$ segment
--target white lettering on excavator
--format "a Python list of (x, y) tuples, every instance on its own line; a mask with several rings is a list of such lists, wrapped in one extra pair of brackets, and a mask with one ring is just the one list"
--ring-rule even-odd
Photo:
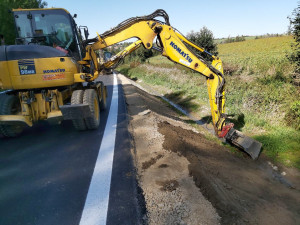
[(186, 61), (182, 59), (179, 59), (179, 62), (186, 65), (187, 66), (191, 66), (189, 65), (191, 64)]
[(171, 41), (170, 45), (181, 55), (187, 60), (188, 60), (189, 64), (190, 63), (193, 61), (190, 57), (189, 54), (186, 53), (179, 48), (175, 43)]
[(65, 69), (53, 69), (49, 70), (43, 70), (43, 73), (58, 73), (61, 72), (59, 73), (65, 72)]

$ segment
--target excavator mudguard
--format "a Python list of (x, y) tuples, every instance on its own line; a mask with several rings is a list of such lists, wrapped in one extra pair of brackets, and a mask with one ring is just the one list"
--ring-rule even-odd
[(245, 135), (233, 128), (231, 128), (228, 132), (225, 137), (225, 139), (229, 142), (245, 151), (245, 152), (251, 156), (254, 160), (258, 158), (260, 154), (262, 145), (261, 143)]

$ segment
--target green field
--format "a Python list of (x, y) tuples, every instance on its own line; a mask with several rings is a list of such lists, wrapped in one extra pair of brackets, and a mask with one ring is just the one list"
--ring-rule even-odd
[(219, 44), (218, 49), (220, 58), (224, 61), (225, 65), (235, 65), (241, 70), (246, 70), (249, 74), (253, 73), (260, 76), (269, 75), (278, 72), (286, 74), (290, 74), (293, 70), (293, 68), (290, 64), (286, 56), (286, 55), (291, 53), (291, 43), (293, 42), (293, 38), (290, 36), (284, 36), (280, 37), (275, 37), (258, 39), (254, 39), (241, 42), (232, 43), (224, 44)]
[[(226, 82), (226, 112), (235, 116), (230, 120), (235, 123), (236, 128), (253, 137), (263, 143), (263, 152), (275, 161), (278, 161), (288, 166), (294, 166), (300, 168), (300, 133), (299, 129), (300, 119), (300, 92), (299, 87), (294, 86), (291, 80), (291, 75), (293, 67), (285, 56), (291, 52), (290, 45), (293, 40), (290, 36), (268, 38), (247, 40), (243, 42), (238, 42), (226, 44), (220, 44), (218, 47), (219, 55), (224, 63)], [(199, 74), (178, 65), (161, 56), (151, 57), (146, 63), (141, 64), (132, 62), (121, 66), (121, 72), (148, 85), (160, 92), (195, 115), (208, 119), (210, 115), (206, 82), (205, 78)]]

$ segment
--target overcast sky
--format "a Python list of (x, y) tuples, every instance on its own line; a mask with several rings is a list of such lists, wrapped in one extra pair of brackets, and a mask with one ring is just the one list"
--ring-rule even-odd
[(72, 14), (78, 14), (76, 21), (78, 25), (85, 25), (89, 27), (90, 37), (96, 36), (96, 31), (100, 34), (128, 18), (138, 16), (147, 15), (153, 12), (157, 9), (164, 9), (169, 15), (171, 25), (176, 28), (184, 34), (186, 34), (192, 30), (197, 31), (204, 26), (211, 30), (216, 38), (241, 35), (260, 35), (268, 33), (283, 33), (287, 31), (289, 23), (287, 16), (292, 15), (292, 11), (297, 7), (297, 0), (216, 0), (212, 1), (206, 0), (175, 0), (171, 1), (167, 0), (149, 0), (145, 1), (141, 0), (113, 0), (109, 1), (105, 0), (83, 0), (79, 1), (73, 0), (46, 0), (48, 3), (48, 7), (54, 7), (65, 8)]

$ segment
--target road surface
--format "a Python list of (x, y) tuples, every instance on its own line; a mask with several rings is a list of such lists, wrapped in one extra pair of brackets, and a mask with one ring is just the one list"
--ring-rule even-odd
[[(84, 224), (139, 224), (139, 205), (137, 197), (137, 183), (135, 179), (135, 173), (130, 152), (130, 141), (127, 129), (126, 107), (121, 86), (113, 83), (113, 74), (102, 78), (108, 89), (108, 107), (106, 111), (101, 113), (101, 120), (99, 129), (91, 131), (79, 132), (74, 130), (70, 121), (65, 121), (60, 125), (52, 126), (43, 121), (32, 128), (27, 128), (20, 137), (11, 139), (0, 137), (0, 225), (8, 225), (41, 224), (46, 225), (61, 224), (65, 225)], [(109, 114), (114, 107), (114, 111), (110, 116)], [(93, 214), (89, 215), (92, 206)], [(111, 117), (110, 122), (107, 117)], [(107, 156), (111, 157), (110, 161)], [(111, 179), (106, 178), (111, 176)]]

